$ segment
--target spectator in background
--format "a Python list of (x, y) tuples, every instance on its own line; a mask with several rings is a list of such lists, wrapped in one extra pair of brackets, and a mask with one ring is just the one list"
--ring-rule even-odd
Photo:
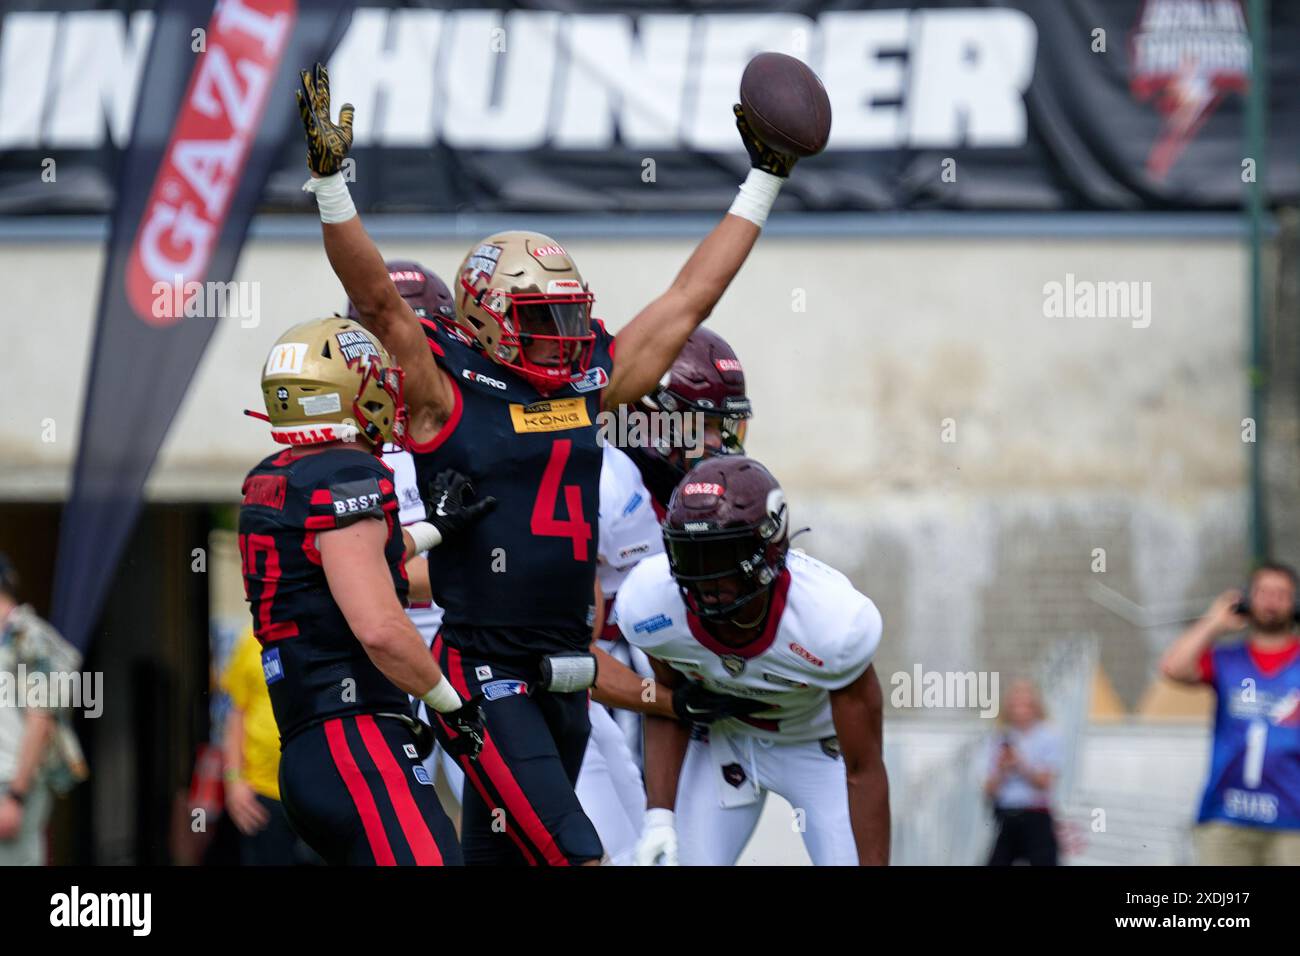
[(240, 862), (244, 865), (291, 865), (313, 862), (314, 854), (299, 839), (290, 826), (282, 808), (278, 784), (280, 752), (280, 738), (263, 672), (260, 647), (250, 626), (237, 639), (221, 681), (222, 689), (229, 695), (232, 704), (223, 735), (225, 804), (232, 821), (240, 832)]
[[(64, 668), (69, 662), (69, 645), (29, 606), (17, 603), (17, 575), (8, 558), (0, 552), (0, 673), (7, 674), (20, 698), (13, 706), (0, 702), (0, 866), (26, 865), (39, 866), (47, 862), (44, 835), (52, 802), (50, 760), (60, 728), (56, 709), (27, 707), (26, 681), (19, 683), (19, 673), (50, 675)], [(76, 658), (73, 669), (80, 665), (79, 654)]]
[(1063, 758), (1060, 737), (1048, 723), (1037, 687), (1028, 679), (1012, 682), (1004, 698), (999, 718), (999, 733), (991, 743), (987, 757), (988, 773), (984, 789), (992, 803), (999, 830), (988, 866), (1007, 866), (1022, 861), (1034, 866), (1056, 866), (1058, 861), (1058, 849), (1051, 809), (1052, 789), (1059, 774)]
[[(1210, 684), (1217, 695), (1211, 765), (1199, 812), (1196, 839), (1198, 861), (1204, 865), (1300, 865), (1300, 644), (1295, 631), (1297, 612), (1297, 572), (1285, 565), (1269, 561), (1254, 570), (1246, 591), (1228, 591), (1218, 597), (1205, 614), (1170, 646), (1161, 660), (1161, 672), (1173, 681)], [(1211, 647), (1221, 636), (1247, 630), (1245, 641)]]

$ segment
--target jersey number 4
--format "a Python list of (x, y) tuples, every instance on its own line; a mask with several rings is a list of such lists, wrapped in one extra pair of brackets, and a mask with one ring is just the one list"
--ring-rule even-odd
[[(275, 597), (281, 575), (280, 561), (274, 538), (270, 535), (249, 533), (237, 536), (242, 560), (246, 596), (253, 606), (256, 621), (255, 632), (260, 641), (265, 642), (297, 636), (299, 632), (295, 621), (273, 621), (271, 616)], [(259, 554), (263, 556), (263, 568), (259, 575), (257, 567)], [(252, 587), (255, 583), (260, 585), (260, 593), (254, 596)]]
[(573, 556), (576, 561), (586, 562), (592, 533), (591, 525), (584, 520), (581, 490), (579, 485), (569, 484), (562, 486), (568, 519), (559, 519), (556, 515), (562, 476), (570, 454), (572, 442), (568, 439), (558, 439), (553, 442), (550, 456), (533, 507), (530, 526), (533, 535), (569, 538), (572, 542)]

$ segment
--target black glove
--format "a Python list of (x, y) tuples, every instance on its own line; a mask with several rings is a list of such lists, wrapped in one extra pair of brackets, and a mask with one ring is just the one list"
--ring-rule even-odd
[(711, 691), (695, 681), (687, 681), (674, 689), (672, 702), (674, 712), (683, 722), (708, 723), (721, 719), (744, 716), (772, 707), (770, 703), (758, 700), (741, 698)]
[(458, 709), (448, 713), (442, 713), (428, 709), (438, 741), (445, 751), (454, 758), (465, 757), (476, 761), (484, 744), (483, 716), (481, 710), (482, 695), (475, 695)]
[(427, 520), (439, 531), (443, 544), (462, 532), (468, 527), (493, 510), (498, 502), (492, 495), (476, 501), (471, 479), (456, 471), (448, 469), (439, 473), (428, 487), (425, 502)]
[(327, 176), (338, 172), (352, 144), (354, 107), (348, 102), (341, 107), (338, 124), (332, 121), (330, 114), (330, 97), (328, 73), (322, 64), (317, 63), (313, 71), (299, 71), (302, 89), (296, 92), (299, 109), (308, 145), (307, 155), (308, 165), (312, 172), (319, 176)]
[(766, 145), (752, 130), (745, 115), (743, 107), (738, 103), (733, 105), (733, 111), (736, 117), (736, 124), (744, 145), (750, 157), (752, 167), (782, 178), (787, 178), (798, 159), (796, 156), (779, 152)]

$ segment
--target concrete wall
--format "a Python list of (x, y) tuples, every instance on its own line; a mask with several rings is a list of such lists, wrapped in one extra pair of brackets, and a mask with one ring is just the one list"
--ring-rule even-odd
[[(1244, 261), (1235, 239), (808, 239), (767, 237), (711, 321), (734, 343), (745, 364), (756, 409), (749, 450), (768, 464), (792, 493), (794, 521), (814, 528), (799, 544), (841, 566), (882, 607), (887, 627), (879, 668), (1021, 669), (1057, 635), (1088, 632), (1102, 637), (1102, 663), (1124, 702), (1132, 706), (1150, 678), (1153, 652), (1217, 591), (1241, 578), (1246, 560), (1245, 495)], [(103, 256), (99, 245), (64, 243), (51, 246), (0, 245), (0, 273), (6, 277), (5, 405), (0, 412), (0, 498), (57, 500), (66, 494)], [(240, 411), (260, 407), (257, 376), (269, 346), (286, 325), (339, 308), (344, 295), (315, 243), (265, 240), (247, 247), (237, 279), (259, 283), (261, 318), (255, 329), (223, 320), (176, 420), (148, 490), (155, 499), (235, 500), (245, 469), (270, 449), (262, 425)], [(597, 312), (615, 329), (664, 288), (690, 250), (683, 240), (578, 239), (567, 242), (597, 295)], [(1150, 318), (1053, 318), (1045, 313), (1044, 284), (1068, 279), (1150, 282)], [(419, 258), (437, 270), (452, 270), (467, 242), (393, 242), (384, 253)], [(1093, 572), (1096, 548), (1105, 549), (1105, 573)]]

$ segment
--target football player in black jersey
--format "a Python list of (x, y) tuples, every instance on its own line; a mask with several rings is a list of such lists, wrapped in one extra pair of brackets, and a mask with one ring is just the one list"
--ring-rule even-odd
[[(465, 473), (500, 506), (452, 547), (429, 555), (435, 598), (447, 613), (434, 653), (463, 697), (482, 693), (487, 734), (479, 764), (468, 764), (462, 840), (466, 861), (563, 865), (597, 862), (601, 844), (572, 791), (589, 731), (586, 688), (596, 679), (596, 693), (609, 704), (645, 710), (642, 681), (626, 668), (592, 665), (597, 504), (601, 459), (597, 415), (650, 393), (692, 332), (709, 315), (751, 250), (795, 158), (774, 152), (753, 136), (739, 106), (736, 121), (754, 167), (721, 223), (702, 241), (664, 294), (643, 309), (615, 338), (591, 314), (592, 294), (562, 245), (538, 233), (504, 231), (473, 246), (452, 281), (456, 317), (426, 332), (393, 283), (353, 206), (340, 170), (351, 143), (352, 106), (344, 104), (337, 124), (331, 116), (327, 72), (319, 65), (303, 74), (299, 105), (307, 136), (310, 179), (305, 188), (317, 196), (327, 256), (363, 321), (397, 357), (405, 370), (410, 419), (408, 439), (421, 479), (446, 467)], [(504, 832), (493, 826), (499, 808), (507, 816)], [(649, 706), (670, 711), (670, 701), (659, 698)]]
[(259, 463), (244, 480), (238, 537), (246, 589), (282, 747), (280, 786), (285, 811), (295, 831), (329, 863), (364, 865), (442, 865), (462, 862), (456, 835), (419, 760), (427, 728), (412, 719), (408, 693), (426, 702), (448, 750), (475, 759), (482, 744), (481, 716), (476, 701), (465, 703), (434, 662), (402, 608), (409, 591), (429, 593), (427, 567), (412, 555), (453, 537), (493, 507), (487, 498), (475, 501), (464, 477), (447, 471), (430, 488), (441, 513), (428, 524), (401, 529), (391, 472), (376, 455), (383, 442), (403, 434), (402, 374), (373, 335), (352, 320), (331, 317), (291, 327), (272, 348), (262, 374), (262, 391), (274, 441), (291, 446)]

